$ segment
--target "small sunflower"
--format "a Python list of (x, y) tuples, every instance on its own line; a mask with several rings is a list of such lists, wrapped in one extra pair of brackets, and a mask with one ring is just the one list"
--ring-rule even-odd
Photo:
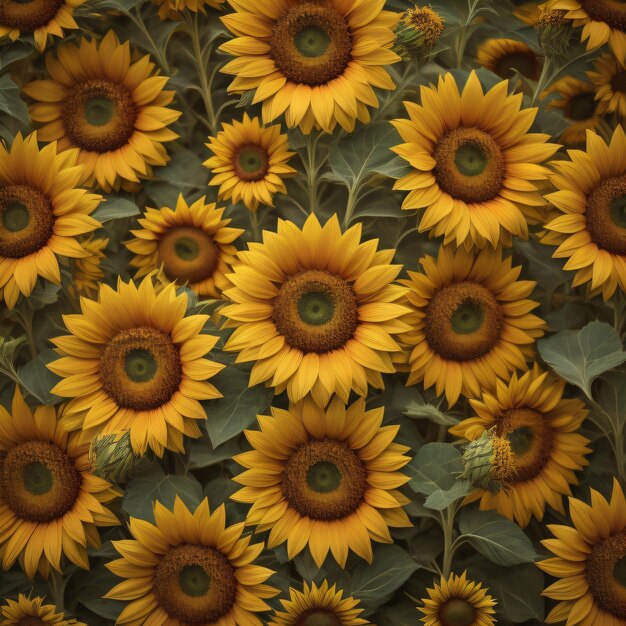
[(283, 178), (297, 173), (295, 169), (287, 164), (295, 153), (288, 150), (288, 136), (280, 133), (280, 124), (264, 128), (261, 124), (259, 118), (251, 118), (245, 113), (242, 121), (233, 120), (233, 124), (223, 123), (223, 130), (218, 133), (216, 137), (209, 137), (209, 143), (205, 145), (215, 154), (203, 163), (214, 175), (208, 185), (219, 186), (218, 192), (220, 200), (230, 200), (234, 204), (242, 200), (249, 210), (256, 211), (260, 202), (273, 207), (273, 195), (278, 192), (287, 193)]
[(425, 606), (417, 608), (425, 615), (420, 619), (427, 626), (491, 626), (496, 623), (494, 607), (497, 603), (487, 592), (488, 590), (479, 583), (472, 582), (467, 580), (466, 571), (460, 576), (452, 574), (446, 579), (442, 576), (440, 582), (427, 590), (429, 598), (421, 600)]
[(425, 209), (419, 223), (419, 232), (430, 231), (431, 236), (444, 236), (444, 244), (454, 242), (467, 248), (513, 244), (511, 235), (528, 238), (527, 219), (541, 220), (542, 215), (537, 209), (546, 205), (534, 182), (547, 179), (547, 169), (539, 164), (552, 155), (559, 147), (546, 142), (549, 135), (528, 132), (535, 118), (537, 108), (521, 110), (522, 94), (507, 95), (508, 81), (503, 81), (484, 94), (476, 73), (472, 72), (461, 95), (452, 73), (439, 78), (438, 87), (421, 87), (421, 105), (405, 102), (410, 119), (396, 119), (391, 122), (405, 142), (391, 149), (411, 164), (413, 171), (396, 182), (393, 188), (409, 192), (401, 206), (405, 209)]
[(536, 563), (538, 567), (550, 575), (560, 579), (545, 589), (543, 596), (559, 601), (546, 618), (547, 624), (566, 622), (573, 626), (616, 626), (626, 624), (626, 502), (620, 484), (614, 478), (612, 495), (609, 503), (599, 492), (591, 489), (591, 507), (578, 499), (570, 498), (570, 517), (575, 527), (560, 525), (547, 525), (555, 538), (545, 539), (541, 543), (556, 556)]
[(122, 557), (107, 564), (108, 569), (125, 580), (114, 587), (105, 597), (128, 602), (115, 623), (130, 626), (140, 626), (144, 624), (189, 624), (225, 626), (263, 626), (257, 614), (270, 608), (264, 600), (275, 596), (278, 591), (265, 583), (274, 571), (254, 564), (264, 547), (263, 543), (251, 544), (251, 535), (243, 537), (244, 522), (227, 527), (224, 504), (211, 513), (205, 498), (192, 513), (177, 496), (171, 512), (158, 501), (154, 505), (155, 524), (131, 517), (128, 527), (134, 539), (113, 541), (113, 545)]
[(343, 598), (343, 591), (337, 590), (335, 584), (331, 587), (325, 579), (319, 587), (313, 582), (310, 587), (305, 581), (302, 592), (290, 587), (290, 600), (281, 600), (284, 611), (276, 611), (267, 626), (314, 626), (318, 624), (322, 626), (356, 626), (370, 624), (367, 620), (358, 617), (364, 610), (358, 608), (359, 601), (351, 597)]
[(626, 67), (626, 4), (621, 0), (548, 0), (547, 9), (567, 11), (564, 18), (572, 21), (574, 27), (583, 26), (581, 41), (587, 41), (587, 50), (594, 50), (607, 43), (607, 41), (616, 58)]
[(30, 296), (39, 275), (56, 284), (60, 283), (59, 257), (81, 258), (87, 256), (77, 237), (95, 230), (101, 224), (89, 215), (98, 207), (102, 197), (79, 187), (84, 181), (83, 168), (77, 165), (78, 151), (67, 151), (57, 154), (57, 143), (49, 144), (40, 150), (37, 143), (37, 135), (34, 133), (24, 138), (18, 133), (9, 151), (0, 143), (0, 293), (9, 308), (13, 308), (20, 294)]
[(611, 55), (605, 54), (594, 61), (595, 65), (595, 71), (586, 72), (595, 86), (596, 91), (595, 98), (598, 103), (598, 113), (611, 113), (616, 112), (620, 118), (626, 117), (626, 69)]
[(247, 470), (232, 479), (245, 487), (231, 496), (234, 501), (252, 504), (245, 524), (257, 526), (257, 533), (269, 530), (268, 547), (273, 548), (287, 541), (288, 558), (292, 559), (308, 545), (315, 563), (321, 567), (329, 551), (341, 567), (345, 567), (349, 549), (368, 562), (372, 561), (372, 540), (385, 543), (393, 542), (388, 527), (412, 527), (411, 523), (401, 507), (410, 501), (397, 490), (410, 479), (399, 471), (410, 459), (404, 454), (410, 449), (393, 441), (400, 427), (396, 425), (382, 426), (383, 408), (366, 411), (365, 401), (361, 398), (348, 407), (335, 396), (326, 411), (308, 400), (291, 406), (288, 411), (272, 407), (272, 416), (258, 416), (261, 431), (245, 431), (246, 437), (254, 449), (233, 458)]
[(368, 106), (378, 107), (378, 100), (373, 88), (392, 90), (396, 87), (384, 66), (400, 61), (400, 57), (391, 50), (395, 38), (393, 30), (401, 14), (383, 10), (384, 2), (369, 0), (274, 0), (270, 3), (260, 3), (256, 0), (233, 0), (229, 3), (236, 11), (221, 18), (223, 22), (236, 37), (221, 46), (221, 50), (237, 57), (226, 64), (221, 71), (235, 77), (229, 88), (230, 93), (254, 92), (253, 104), (262, 103), (263, 122), (269, 123), (284, 113), (289, 128), (299, 126), (305, 134), (315, 127), (331, 133), (337, 123), (348, 132), (354, 130), (356, 118), (366, 124), (370, 119)]
[(86, 626), (86, 625), (74, 619), (67, 619), (62, 612), (58, 612), (57, 606), (49, 604), (44, 604), (44, 598), (40, 597), (30, 598), (25, 595), (20, 593), (16, 601), (10, 599), (6, 599), (6, 604), (0, 607), (0, 626)]
[(48, 368), (63, 378), (53, 389), (54, 394), (69, 398), (63, 422), (70, 430), (82, 429), (81, 438), (92, 438), (99, 433), (108, 434), (129, 430), (133, 451), (143, 455), (149, 447), (160, 457), (166, 449), (184, 452), (183, 435), (196, 438), (202, 435), (197, 421), (206, 419), (206, 413), (199, 401), (222, 396), (207, 380), (225, 366), (205, 358), (217, 341), (217, 337), (200, 332), (208, 319), (206, 315), (186, 315), (187, 293), (176, 294), (173, 282), (157, 294), (149, 276), (138, 285), (118, 281), (117, 291), (104, 284), (100, 284), (99, 301), (81, 299), (81, 314), (64, 315), (64, 322), (72, 334), (51, 339), (61, 357), (48, 364)]
[(367, 396), (368, 386), (384, 388), (382, 373), (396, 372), (390, 354), (402, 352), (394, 336), (411, 328), (400, 319), (410, 309), (396, 302), (406, 293), (404, 288), (392, 282), (402, 267), (391, 263), (394, 250), (377, 250), (378, 239), (361, 243), (361, 225), (357, 224), (342, 234), (336, 214), (322, 227), (315, 216), (311, 215), (301, 230), (292, 222), (279, 220), (276, 233), (263, 232), (263, 244), (253, 244), (248, 251), (239, 253), (239, 261), (227, 277), (235, 286), (224, 293), (233, 303), (220, 310), (237, 327), (227, 342), (225, 350), (239, 352), (238, 362), (255, 361), (250, 377), (250, 386), (263, 382), (280, 393), (286, 389), (291, 401), (296, 403), (310, 393), (319, 405), (326, 405), (334, 392), (346, 403), (352, 389), (361, 396)]
[(493, 38), (485, 41), (478, 47), (477, 56), (477, 63), (504, 79), (512, 79), (518, 71), (522, 76), (534, 81), (538, 80), (541, 70), (542, 62), (537, 53), (532, 48), (522, 41), (504, 38)]
[(101, 263), (106, 257), (105, 251), (109, 242), (108, 238), (101, 239), (99, 238), (90, 237), (80, 243), (87, 256), (76, 258), (71, 265), (71, 269), (73, 282), (68, 287), (68, 291), (72, 297), (78, 298), (81, 294), (93, 300), (97, 295), (99, 282), (104, 276), (104, 272), (101, 267)]
[[(8, 570), (18, 559), (27, 576), (33, 577), (37, 571), (47, 577), (50, 567), (61, 572), (63, 555), (79, 567), (89, 569), (87, 547), (100, 547), (100, 539), (97, 527), (118, 525), (119, 521), (105, 505), (119, 495), (108, 482), (93, 475), (88, 457), (89, 443), (81, 444), (76, 433), (69, 434), (57, 416), (56, 407), (40, 406), (33, 411), (25, 404), (19, 388), (15, 389), (10, 415), (0, 404), (0, 552), (3, 570)], [(58, 417), (63, 417), (64, 408), (60, 408)]]
[(557, 191), (546, 196), (547, 200), (561, 213), (546, 224), (547, 234), (541, 239), (542, 243), (559, 246), (553, 254), (553, 258), (568, 258), (563, 268), (577, 272), (572, 283), (575, 287), (590, 281), (591, 295), (601, 293), (606, 301), (615, 291), (618, 286), (626, 292), (626, 158), (626, 136), (622, 128), (618, 126), (608, 146), (594, 131), (587, 131), (587, 150), (569, 150), (570, 161), (557, 161), (552, 164), (556, 172), (551, 179)]
[(536, 367), (519, 377), (515, 373), (506, 383), (498, 379), (494, 393), (484, 391), (481, 399), (469, 400), (476, 415), (450, 428), (450, 433), (473, 441), (486, 430), (494, 429), (495, 436), (507, 439), (510, 445), (514, 471), (507, 481), (507, 488), (494, 493), (480, 489), (469, 500), (480, 499), (480, 509), (493, 509), (524, 527), (529, 523), (533, 515), (541, 521), (547, 504), (563, 514), (563, 495), (571, 495), (570, 485), (578, 483), (575, 473), (589, 463), (584, 456), (591, 451), (587, 446), (590, 440), (576, 433), (588, 413), (579, 399), (563, 399), (565, 380), (550, 380), (548, 373), (543, 373)]
[(22, 90), (35, 101), (29, 108), (31, 118), (42, 125), (39, 131), (39, 139), (46, 141), (58, 141), (60, 149), (79, 148), (79, 163), (84, 164), (91, 184), (95, 181), (106, 191), (118, 190), (121, 184), (133, 184), (152, 177), (152, 167), (166, 164), (169, 158), (163, 144), (179, 136), (168, 128), (182, 114), (168, 107), (174, 96), (174, 91), (163, 91), (169, 78), (156, 75), (155, 66), (147, 55), (132, 64), (129, 43), (120, 44), (114, 32), (110, 30), (99, 43), (83, 38), (78, 46), (73, 43), (62, 44), (57, 51), (57, 58), (50, 52), (46, 57), (46, 66), (50, 79), (31, 81)]
[(217, 10), (223, 6), (224, 0), (153, 0), (155, 5), (159, 6), (158, 14), (162, 20), (171, 19), (180, 19), (180, 13), (186, 10), (196, 13), (200, 13), (206, 16), (206, 6)]
[(187, 284), (197, 295), (218, 298), (223, 290), (232, 285), (225, 277), (235, 260), (236, 248), (231, 244), (245, 231), (229, 227), (230, 219), (223, 219), (224, 209), (216, 207), (214, 203), (207, 204), (204, 196), (189, 206), (180, 194), (175, 209), (164, 207), (160, 209), (147, 208), (143, 218), (139, 219), (142, 229), (129, 231), (137, 237), (125, 243), (126, 247), (136, 255), (129, 264), (138, 269), (134, 277), (140, 278), (161, 267), (166, 278), (178, 284)]
[(601, 119), (599, 106), (596, 100), (596, 87), (590, 82), (581, 80), (570, 76), (567, 76), (556, 81), (541, 97), (557, 92), (560, 97), (551, 99), (546, 109), (562, 109), (565, 119), (571, 123), (566, 130), (560, 135), (559, 140), (568, 146), (584, 143), (587, 129), (597, 129)]
[(497, 377), (505, 378), (517, 368), (526, 370), (526, 362), (534, 353), (534, 341), (544, 334), (544, 322), (530, 312), (540, 304), (528, 298), (535, 285), (534, 281), (518, 281), (522, 267), (512, 267), (512, 257), (502, 258), (501, 252), (486, 248), (475, 256), (461, 248), (455, 251), (449, 247), (441, 247), (437, 259), (427, 255), (420, 261), (424, 273), (409, 272), (409, 279), (400, 281), (409, 288), (408, 301), (414, 312), (407, 320), (414, 329), (402, 337), (411, 350), (409, 358), (410, 370), (407, 386), (422, 382), (427, 389), (435, 384), (437, 395), (445, 394), (449, 406), (455, 404), (461, 394), (471, 397), (478, 397), (482, 389), (491, 389)]
[(541, 15), (542, 7), (545, 3), (533, 1), (534, 2), (525, 2), (516, 7), (513, 13), (514, 16), (523, 22), (531, 26), (535, 26), (538, 24)]

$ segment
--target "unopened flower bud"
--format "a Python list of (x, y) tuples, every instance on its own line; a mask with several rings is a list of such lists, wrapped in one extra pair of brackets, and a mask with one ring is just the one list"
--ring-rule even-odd
[(416, 7), (408, 10), (401, 16), (395, 31), (397, 39), (394, 51), (406, 60), (415, 60), (422, 63), (433, 50), (437, 44), (444, 29), (444, 19), (436, 12), (428, 7)]
[(93, 474), (111, 482), (117, 484), (125, 482), (133, 468), (140, 459), (132, 450), (129, 431), (96, 436), (92, 442), (89, 451), (89, 459), (91, 463)]

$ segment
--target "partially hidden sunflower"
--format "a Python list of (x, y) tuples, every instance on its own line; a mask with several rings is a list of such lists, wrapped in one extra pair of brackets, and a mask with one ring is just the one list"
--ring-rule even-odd
[(225, 277), (234, 261), (237, 251), (233, 243), (244, 231), (229, 226), (231, 219), (223, 219), (224, 208), (217, 208), (214, 203), (206, 203), (206, 198), (202, 197), (189, 205), (180, 194), (175, 209), (164, 207), (157, 209), (147, 207), (143, 217), (138, 220), (143, 229), (129, 231), (136, 237), (124, 244), (135, 255), (129, 264), (138, 269), (134, 277), (139, 278), (161, 268), (167, 280), (182, 284), (187, 283), (192, 290), (200, 296), (218, 298), (223, 290), (232, 285)]
[(184, 452), (183, 435), (196, 438), (202, 434), (197, 422), (208, 417), (200, 401), (222, 396), (208, 380), (225, 366), (205, 358), (216, 343), (217, 337), (201, 332), (209, 317), (205, 315), (186, 315), (187, 293), (176, 295), (175, 284), (171, 283), (157, 294), (150, 276), (137, 285), (119, 280), (116, 291), (104, 283), (100, 285), (98, 301), (81, 298), (81, 313), (64, 315), (63, 319), (71, 334), (51, 339), (61, 357), (48, 364), (49, 369), (63, 378), (53, 389), (53, 393), (70, 399), (62, 423), (71, 430), (81, 429), (81, 439), (128, 430), (133, 451), (143, 455), (149, 447), (157, 456), (162, 456), (165, 449)]
[(370, 624), (368, 621), (359, 617), (363, 610), (359, 608), (359, 601), (351, 597), (343, 597), (343, 591), (337, 590), (335, 585), (330, 586), (327, 579), (318, 587), (314, 582), (309, 586), (305, 581), (302, 592), (291, 587), (289, 600), (281, 600), (283, 611), (275, 611), (267, 626), (314, 626), (318, 624), (322, 626), (356, 626)]
[(159, 7), (158, 13), (161, 20), (172, 19), (180, 19), (180, 13), (186, 10), (206, 16), (206, 8), (220, 9), (223, 6), (224, 0), (153, 0), (155, 5)]
[(230, 200), (234, 205), (241, 200), (249, 210), (255, 211), (261, 203), (272, 207), (274, 193), (286, 193), (284, 178), (298, 173), (287, 163), (295, 153), (288, 150), (288, 136), (280, 133), (280, 124), (264, 128), (258, 117), (251, 118), (245, 113), (242, 121), (233, 120), (232, 124), (222, 123), (223, 130), (214, 137), (209, 137), (207, 147), (215, 154), (203, 163), (211, 171), (214, 177), (208, 183), (212, 186), (219, 186), (218, 194), (221, 200)]
[(102, 197), (79, 187), (85, 180), (82, 166), (77, 165), (77, 150), (57, 152), (57, 144), (52, 143), (39, 150), (36, 133), (34, 133), (24, 138), (20, 133), (14, 139), (10, 150), (0, 143), (0, 293), (9, 308), (13, 308), (20, 294), (29, 297), (39, 276), (58, 285), (61, 281), (58, 258), (79, 258), (87, 256), (78, 238), (97, 229), (101, 224), (89, 215), (98, 207)]
[(505, 38), (490, 38), (479, 45), (477, 52), (477, 63), (504, 79), (512, 79), (518, 71), (523, 76), (534, 81), (538, 80), (541, 70), (542, 62), (536, 51), (523, 41)]
[(589, 463), (585, 457), (590, 452), (589, 441), (577, 432), (588, 413), (580, 399), (563, 399), (565, 383), (562, 379), (555, 380), (535, 366), (520, 377), (516, 373), (506, 382), (498, 379), (494, 392), (484, 392), (481, 399), (470, 399), (470, 404), (476, 416), (465, 420), (449, 429), (451, 434), (471, 440), (477, 439), (485, 430), (495, 429), (495, 435), (509, 440), (514, 469), (506, 488), (495, 493), (479, 489), (467, 501), (479, 499), (481, 509), (494, 509), (523, 527), (529, 523), (532, 516), (541, 521), (547, 504), (563, 514), (563, 495), (571, 495), (570, 485), (579, 484), (575, 473)]
[(228, 90), (233, 93), (254, 91), (253, 104), (262, 103), (263, 121), (269, 123), (284, 113), (288, 127), (299, 127), (307, 134), (315, 127), (331, 133), (337, 124), (349, 132), (354, 129), (356, 120), (366, 123), (370, 120), (369, 107), (378, 107), (378, 100), (373, 88), (393, 90), (395, 86), (385, 66), (399, 61), (400, 57), (391, 50), (395, 37), (393, 30), (401, 14), (383, 10), (384, 2), (369, 0), (274, 0), (270, 3), (260, 3), (256, 0), (230, 0), (235, 12), (222, 17), (223, 22), (236, 37), (220, 46), (221, 50), (237, 57), (226, 64), (220, 71), (235, 76)]
[(132, 63), (129, 42), (120, 44), (114, 32), (110, 30), (99, 43), (92, 39), (83, 38), (78, 45), (69, 42), (58, 47), (55, 55), (51, 52), (46, 55), (46, 66), (49, 78), (28, 83), (22, 90), (35, 101), (29, 108), (32, 121), (40, 123), (39, 138), (44, 141), (58, 141), (59, 149), (79, 148), (78, 162), (85, 165), (90, 184), (96, 182), (104, 191), (118, 190), (121, 184), (134, 186), (142, 179), (151, 179), (153, 166), (165, 165), (169, 159), (163, 144), (179, 136), (167, 127), (179, 118), (181, 113), (168, 107), (174, 96), (174, 92), (163, 90), (169, 78), (157, 74), (155, 66), (147, 55)]
[(130, 626), (149, 624), (239, 626), (263, 626), (257, 614), (270, 608), (264, 600), (275, 596), (279, 591), (266, 583), (274, 571), (253, 563), (263, 550), (264, 543), (251, 544), (251, 535), (243, 536), (244, 522), (227, 526), (224, 504), (211, 513), (206, 498), (191, 512), (177, 496), (171, 511), (157, 501), (154, 506), (155, 524), (131, 516), (129, 529), (134, 539), (112, 541), (121, 558), (106, 564), (109, 570), (125, 580), (114, 587), (105, 597), (128, 602), (115, 623)]
[(288, 559), (292, 559), (308, 546), (315, 563), (321, 567), (329, 552), (341, 567), (345, 567), (349, 550), (371, 563), (373, 557), (371, 541), (392, 543), (389, 527), (412, 527), (402, 506), (410, 501), (397, 489), (410, 479), (399, 470), (408, 463), (407, 446), (393, 442), (400, 428), (396, 425), (382, 426), (383, 408), (367, 410), (362, 397), (348, 407), (335, 396), (325, 411), (310, 401), (301, 402), (285, 410), (272, 407), (272, 416), (258, 416), (260, 431), (243, 431), (254, 449), (233, 458), (247, 470), (232, 479), (244, 487), (231, 496), (233, 500), (252, 505), (247, 515), (246, 524), (256, 526), (257, 533), (269, 530), (268, 547), (272, 548), (287, 542)]
[(621, 118), (626, 117), (626, 69), (617, 61), (613, 55), (605, 54), (594, 61), (595, 67), (595, 71), (586, 72), (595, 86), (595, 98), (598, 103), (598, 113), (611, 113), (615, 112)]
[(441, 577), (440, 583), (435, 583), (433, 588), (428, 589), (428, 598), (422, 600), (423, 606), (417, 609), (425, 615), (420, 619), (427, 626), (491, 626), (496, 623), (494, 607), (497, 603), (480, 582), (476, 583), (467, 579), (466, 571), (460, 576), (453, 573), (447, 578)]
[(558, 216), (546, 224), (547, 233), (541, 238), (542, 243), (558, 246), (552, 257), (568, 259), (563, 268), (576, 272), (573, 281), (574, 286), (590, 283), (591, 296), (600, 293), (606, 301), (618, 287), (626, 292), (626, 134), (618, 125), (608, 146), (601, 137), (592, 131), (587, 131), (587, 142), (586, 151), (572, 149), (568, 153), (571, 161), (557, 161), (552, 164), (555, 171), (550, 180), (558, 190), (545, 196), (558, 212)]
[(476, 73), (472, 72), (461, 94), (452, 73), (439, 78), (438, 87), (421, 87), (421, 105), (405, 102), (410, 119), (396, 119), (391, 122), (405, 142), (391, 149), (412, 165), (413, 171), (395, 182), (394, 189), (409, 191), (403, 202), (402, 209), (424, 209), (419, 222), (419, 232), (429, 231), (430, 236), (443, 236), (446, 244), (454, 242), (467, 248), (512, 244), (512, 235), (528, 238), (528, 219), (541, 222), (545, 203), (534, 181), (546, 180), (548, 170), (539, 164), (558, 150), (558, 145), (546, 143), (550, 135), (528, 132), (536, 116), (537, 108), (521, 110), (522, 94), (507, 95), (508, 81), (502, 81), (484, 94)]
[(31, 598), (21, 593), (20, 592), (16, 600), (6, 599), (6, 604), (0, 606), (0, 626), (87, 626), (75, 619), (69, 619), (64, 616), (63, 612), (58, 611), (57, 606), (50, 604), (44, 604), (44, 598), (40, 597)]
[(263, 382), (280, 393), (286, 389), (290, 400), (295, 403), (310, 393), (321, 406), (326, 404), (335, 392), (346, 404), (352, 390), (362, 396), (367, 396), (368, 387), (384, 388), (382, 373), (396, 372), (390, 355), (402, 352), (394, 336), (411, 328), (400, 318), (410, 310), (397, 302), (405, 293), (405, 288), (393, 282), (402, 266), (391, 264), (394, 250), (377, 250), (378, 239), (361, 242), (361, 224), (355, 225), (342, 234), (336, 214), (322, 227), (315, 216), (311, 215), (300, 230), (293, 222), (279, 220), (276, 233), (264, 231), (262, 243), (251, 244), (248, 251), (240, 252), (232, 273), (226, 276), (235, 286), (225, 291), (225, 296), (233, 302), (219, 311), (236, 327), (225, 346), (225, 350), (238, 352), (238, 362), (255, 361), (250, 374), (250, 386)]
[(608, 43), (612, 51), (621, 64), (626, 67), (626, 5), (620, 0), (548, 0), (547, 8), (551, 10), (561, 10), (566, 11), (564, 17), (572, 22), (574, 27), (583, 26), (581, 41), (587, 41), (587, 49), (592, 50)]
[(63, 417), (63, 407), (57, 411), (53, 406), (37, 406), (33, 412), (24, 401), (20, 390), (16, 387), (10, 413), (0, 405), (0, 552), (3, 570), (7, 570), (18, 560), (25, 573), (31, 578), (38, 572), (47, 577), (51, 567), (61, 573), (63, 555), (78, 567), (89, 569), (87, 547), (98, 548), (100, 544), (98, 527), (119, 525), (119, 521), (106, 505), (119, 495), (108, 482), (94, 475), (88, 458), (89, 444), (81, 444), (76, 433), (70, 434), (57, 417)]
[(575, 498), (570, 498), (570, 517), (574, 526), (547, 525), (554, 537), (540, 542), (556, 556), (536, 563), (545, 573), (560, 579), (545, 589), (543, 596), (559, 601), (546, 618), (546, 624), (567, 622), (570, 626), (621, 626), (626, 623), (626, 503), (622, 489), (615, 478), (610, 502), (598, 492), (591, 488), (591, 506)]
[(437, 258), (427, 255), (420, 262), (424, 273), (409, 272), (409, 279), (400, 281), (409, 288), (407, 299), (414, 313), (407, 318), (413, 329), (401, 338), (411, 351), (409, 357), (410, 373), (406, 385), (422, 382), (426, 388), (435, 386), (438, 395), (445, 394), (449, 406), (455, 404), (461, 394), (470, 397), (478, 397), (482, 390), (493, 388), (497, 377), (505, 378), (516, 369), (526, 369), (526, 361), (534, 355), (534, 341), (544, 334), (545, 323), (530, 312), (539, 306), (538, 302), (528, 299), (535, 285), (534, 281), (518, 280), (522, 267), (512, 267), (512, 257), (502, 258), (501, 252), (486, 248), (475, 256), (461, 248), (441, 247)]
[(72, 297), (78, 298), (83, 295), (93, 300), (97, 295), (99, 282), (104, 276), (104, 271), (101, 265), (106, 256), (106, 249), (109, 242), (109, 238), (96, 238), (91, 236), (80, 242), (81, 246), (86, 254), (86, 256), (77, 258), (72, 260), (71, 265), (72, 282), (68, 285), (68, 291)]
[(531, 26), (535, 26), (539, 23), (542, 7), (545, 3), (533, 1), (529, 2), (525, 2), (519, 5), (514, 9), (513, 14), (514, 16), (523, 22)]

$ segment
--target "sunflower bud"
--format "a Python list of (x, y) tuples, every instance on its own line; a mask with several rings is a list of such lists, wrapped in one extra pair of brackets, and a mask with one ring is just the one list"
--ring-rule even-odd
[(539, 36), (539, 42), (542, 49), (548, 58), (563, 60), (568, 58), (568, 52), (572, 31), (565, 19), (565, 12), (560, 10), (552, 10), (542, 7), (539, 16), (536, 26)]
[(99, 435), (92, 441), (89, 451), (89, 459), (92, 466), (92, 471), (96, 476), (117, 484), (125, 482), (128, 476), (140, 458), (132, 450), (129, 431), (104, 435)]
[(497, 436), (492, 428), (489, 432), (485, 430), (479, 438), (469, 443), (463, 455), (464, 469), (461, 477), (470, 481), (475, 487), (480, 488), (496, 493), (507, 488), (516, 472), (514, 457), (508, 439)]
[(421, 8), (417, 7), (407, 10), (401, 17), (396, 28), (395, 33), (397, 38), (396, 45), (394, 49), (396, 53), (406, 60), (415, 60), (422, 63), (433, 50), (437, 44), (444, 28), (444, 19), (436, 12), (428, 7)]

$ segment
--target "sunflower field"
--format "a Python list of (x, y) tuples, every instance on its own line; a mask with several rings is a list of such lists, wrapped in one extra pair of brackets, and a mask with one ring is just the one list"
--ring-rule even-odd
[(626, 0), (431, 0), (61, 0), (0, 0), (0, 626), (541, 626), (626, 626), (626, 66)]

